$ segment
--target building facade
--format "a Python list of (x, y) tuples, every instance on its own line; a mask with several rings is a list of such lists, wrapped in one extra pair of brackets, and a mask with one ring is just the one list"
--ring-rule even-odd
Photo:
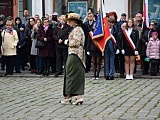
[[(14, 18), (18, 16), (22, 17), (23, 15), (23, 11), (24, 9), (28, 9), (30, 12), (30, 16), (34, 16), (35, 14), (39, 14), (41, 18), (43, 16), (44, 16), (45, 12), (47, 14), (51, 14), (55, 11), (59, 14), (66, 14), (64, 13), (68, 12), (68, 2), (85, 1), (87, 2), (88, 8), (91, 8), (94, 13), (97, 13), (99, 7), (100, 1), (101, 0), (0, 0), (0, 14), (3, 14), (7, 16), (13, 16)], [(143, 0), (104, 0), (106, 6), (105, 12), (115, 11), (118, 15), (118, 18), (120, 18), (120, 14), (124, 12), (125, 13), (128, 15), (128, 19), (129, 17), (133, 17), (137, 12), (142, 12), (143, 6)]]

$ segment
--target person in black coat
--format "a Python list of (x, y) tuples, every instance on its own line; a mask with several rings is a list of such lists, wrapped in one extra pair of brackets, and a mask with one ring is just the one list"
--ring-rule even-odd
[(24, 48), (25, 48), (23, 52), (25, 53), (23, 53), (25, 57), (23, 60), (22, 66), (22, 70), (24, 70), (26, 65), (27, 65), (28, 62), (30, 62), (30, 55), (32, 42), (31, 37), (32, 30), (35, 23), (35, 20), (32, 16), (30, 19), (29, 17), (29, 22), (25, 28), (24, 35), (25, 39), (24, 37), (25, 41), (25, 43)]
[(127, 23), (128, 24), (123, 23), (125, 24), (122, 24), (122, 28), (123, 26), (122, 30), (126, 30), (126, 33), (127, 31), (129, 35), (130, 33), (130, 37), (133, 42), (135, 46), (134, 51), (131, 46), (127, 40), (127, 39), (124, 34), (123, 38), (122, 36), (123, 42), (122, 54), (124, 54), (125, 62), (125, 68), (126, 76), (126, 80), (132, 80), (133, 78), (134, 69), (135, 65), (135, 56), (139, 54), (138, 52), (138, 48), (139, 36), (138, 30), (134, 29), (134, 22), (132, 18), (130, 18)]
[(53, 30), (51, 25), (49, 25), (49, 21), (48, 19), (44, 19), (43, 21), (43, 25), (40, 25), (42, 26), (38, 29), (38, 33), (36, 37), (38, 41), (46, 42), (44, 43), (47, 45), (41, 48), (39, 48), (39, 52), (38, 54), (41, 58), (42, 56), (43, 62), (43, 66), (44, 70), (43, 72), (43, 76), (47, 76), (49, 75), (49, 71), (52, 60), (53, 56), (55, 58), (56, 55), (55, 50), (55, 44), (54, 44), (55, 42), (53, 38)]
[(65, 20), (65, 15), (61, 15), (60, 18), (60, 22), (61, 24), (57, 26), (56, 27), (53, 31), (53, 39), (54, 39), (56, 43), (55, 42), (56, 54), (56, 70), (55, 77), (58, 77), (59, 74), (60, 76), (63, 72), (63, 66), (65, 67), (66, 62), (68, 54), (68, 46), (64, 44), (64, 42), (67, 38), (68, 40), (68, 36), (71, 29), (70, 27)]
[(148, 74), (149, 64), (150, 63), (146, 60), (144, 59), (147, 58), (146, 53), (147, 45), (151, 36), (152, 32), (156, 32), (155, 31), (157, 32), (156, 27), (156, 22), (155, 21), (151, 21), (150, 26), (149, 24), (149, 29), (147, 29), (144, 33), (142, 37), (142, 49), (141, 58), (144, 64), (144, 70), (142, 72), (143, 76), (144, 75)]
[(17, 51), (16, 62), (15, 67), (16, 73), (21, 73), (20, 68), (23, 62), (23, 58), (25, 58), (24, 53), (23, 55), (24, 48), (25, 50), (24, 45), (25, 45), (24, 34), (25, 26), (26, 25), (22, 24), (21, 18), (20, 17), (16, 17), (15, 20), (15, 25), (17, 32), (19, 40), (18, 44), (17, 45)]
[[(93, 73), (94, 75), (92, 79), (97, 80), (95, 79), (99, 79), (99, 75), (101, 67), (101, 63), (102, 53), (101, 52), (94, 43), (91, 37), (89, 35), (88, 37), (87, 46), (86, 47), (87, 55), (91, 56), (91, 58), (93, 65)], [(94, 30), (94, 24), (92, 30), (93, 32)]]
[[(90, 40), (89, 31), (92, 31), (94, 23), (95, 23), (94, 17), (93, 13), (89, 12), (87, 15), (87, 20), (89, 21), (84, 22), (84, 25), (82, 26), (86, 27), (86, 28), (82, 30), (86, 30), (84, 31), (85, 35), (85, 40), (86, 50), (87, 48), (87, 44), (89, 40), (90, 42), (89, 38)], [(90, 71), (91, 65), (91, 56), (87, 54), (86, 55), (86, 72)]]
[[(1, 35), (1, 33), (3, 30), (5, 26), (5, 24), (4, 20), (5, 16), (4, 15), (0, 15), (0, 33)], [(5, 70), (5, 63), (2, 55), (1, 60), (1, 70)], [(0, 47), (2, 44), (2, 36), (0, 35)], [(2, 52), (1, 50), (0, 52)]]
[[(118, 49), (121, 51), (122, 49), (122, 43), (121, 45), (122, 41), (121, 42), (122, 39), (121, 38), (123, 33), (121, 27), (122, 24), (126, 22), (127, 22), (126, 19), (126, 15), (127, 14), (123, 13), (121, 14), (121, 18), (119, 22), (118, 23), (118, 32), (117, 39)], [(117, 58), (118, 62), (118, 63), (117, 67), (119, 64), (119, 68), (120, 76), (122, 79), (124, 76), (124, 71), (125, 73), (124, 66), (124, 55), (120, 52), (117, 56), (118, 56), (118, 60)]]

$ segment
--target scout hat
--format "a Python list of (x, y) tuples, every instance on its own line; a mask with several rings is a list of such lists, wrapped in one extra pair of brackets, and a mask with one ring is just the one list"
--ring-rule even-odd
[(82, 21), (82, 20), (79, 14), (75, 13), (70, 13), (65, 16), (66, 21), (72, 20), (81, 21)]

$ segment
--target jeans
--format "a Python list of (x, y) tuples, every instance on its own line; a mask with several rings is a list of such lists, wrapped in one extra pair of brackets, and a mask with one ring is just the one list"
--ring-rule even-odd
[(157, 59), (152, 59), (150, 60), (151, 64), (151, 69), (150, 73), (153, 74), (151, 73), (157, 74), (157, 67), (159, 60)]
[(105, 48), (105, 63), (106, 73), (105, 71), (106, 76), (114, 76), (114, 66), (115, 56), (114, 43), (110, 40), (108, 40), (108, 41)]
[(43, 68), (43, 62), (42, 57), (38, 56), (36, 56), (36, 66), (37, 70), (42, 70)]

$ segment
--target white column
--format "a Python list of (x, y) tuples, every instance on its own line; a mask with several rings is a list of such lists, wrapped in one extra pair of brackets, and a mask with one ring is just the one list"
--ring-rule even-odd
[(52, 9), (53, 11), (53, 0), (45, 0), (45, 13), (50, 15), (51, 14), (53, 13)]
[(41, 17), (39, 18), (42, 18), (42, 0), (32, 0), (32, 16), (34, 17), (35, 14), (37, 14)]

